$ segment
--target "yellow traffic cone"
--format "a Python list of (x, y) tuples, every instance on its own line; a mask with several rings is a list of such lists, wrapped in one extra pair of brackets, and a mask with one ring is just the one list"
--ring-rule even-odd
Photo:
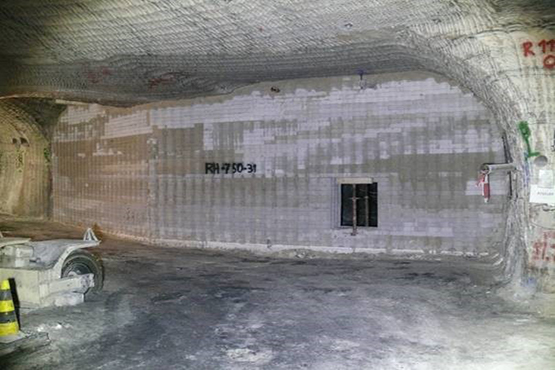
[(17, 336), (19, 332), (19, 327), (16, 314), (11, 292), (9, 280), (6, 279), (1, 282), (0, 287), (0, 340), (5, 339), (9, 339), (10, 337)]

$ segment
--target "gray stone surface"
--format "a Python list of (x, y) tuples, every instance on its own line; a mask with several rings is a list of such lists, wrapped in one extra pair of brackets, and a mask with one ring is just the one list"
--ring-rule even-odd
[[(50, 164), (50, 145), (47, 133), (47, 124), (41, 125), (37, 121), (26, 105), (12, 100), (0, 100), (0, 212), (26, 217), (45, 217), (49, 211), (51, 176), (49, 168)], [(45, 120), (49, 121), (49, 111), (48, 106), (44, 106), (42, 112)]]
[[(463, 1), (435, 0), (419, 1), (417, 5), (406, 0), (360, 0), (320, 3), (297, 1), (204, 1), (171, 0), (151, 2), (137, 0), (96, 2), (60, 1), (21, 0), (1, 2), (0, 7), (0, 95), (4, 97), (51, 97), (118, 105), (131, 105), (149, 101), (227, 93), (240, 86), (262, 81), (336, 75), (356, 76), (362, 70), (367, 74), (419, 69), (434, 71), (471, 90), (491, 111), (500, 130), (506, 132), (510, 150), (519, 170), (513, 182), (514, 201), (509, 204), (506, 233), (503, 240), (505, 276), (518, 278), (530, 274), (544, 281), (542, 285), (555, 292), (553, 257), (540, 251), (550, 243), (554, 214), (540, 205), (528, 204), (530, 183), (537, 181), (537, 173), (525, 159), (526, 147), (517, 129), (518, 121), (530, 122), (533, 149), (545, 155), (552, 170), (555, 157), (552, 149), (555, 108), (555, 72), (547, 62), (555, 60), (552, 47), (542, 48), (539, 44), (555, 39), (555, 9), (551, 0), (473, 0)], [(532, 54), (525, 51), (526, 44), (532, 45)], [(4, 175), (0, 181), (12, 181)], [(28, 177), (25, 181), (33, 183), (35, 179)]]
[[(360, 369), (391, 370), (414, 369), (437, 370), (549, 370), (555, 361), (553, 349), (554, 323), (531, 305), (530, 295), (515, 305), (501, 300), (492, 284), (490, 265), (460, 261), (452, 263), (362, 259), (282, 259), (257, 257), (246, 253), (218, 253), (199, 250), (153, 247), (111, 239), (105, 240), (100, 249), (106, 270), (105, 289), (95, 298), (78, 306), (43, 310), (22, 315), (22, 328), (27, 331), (48, 333), (51, 345), (33, 353), (24, 353), (0, 360), (4, 368), (12, 370), (135, 369), (199, 369), (214, 370), (285, 369), (341, 370)], [(55, 238), (79, 237), (81, 230), (69, 230), (54, 224), (24, 223), (3, 219), (0, 228), (11, 230), (11, 234)]]

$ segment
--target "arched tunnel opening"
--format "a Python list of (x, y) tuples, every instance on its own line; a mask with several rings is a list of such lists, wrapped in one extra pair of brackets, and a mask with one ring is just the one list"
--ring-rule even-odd
[[(462, 369), (511, 368), (547, 369), (555, 362), (553, 347), (555, 228), (554, 127), (554, 9), (548, 1), (426, 2), (420, 15), (406, 12), (413, 2), (347, 2), (327, 10), (290, 0), (270, 5), (243, 2), (133, 1), (116, 9), (76, 1), (65, 9), (42, 4), (35, 16), (29, 11), (37, 2), (0, 5), (5, 37), (0, 44), (0, 252), (0, 278), (14, 281), (24, 299), (17, 306), (19, 324), (37, 344), (28, 352), (20, 339), (0, 349), (0, 363), (17, 368), (260, 368)], [(27, 244), (81, 239), (87, 227), (101, 240), (90, 259), (48, 274), (54, 282), (36, 280), (38, 296), (51, 289), (42, 302), (27, 313), (25, 295), (32, 285), (15, 270), (53, 268), (54, 261), (14, 247), (14, 237)], [(94, 293), (69, 285), (97, 264), (103, 268), (104, 289)], [(40, 306), (71, 305), (62, 309), (45, 309)], [(31, 30), (22, 37), (22, 23)]]

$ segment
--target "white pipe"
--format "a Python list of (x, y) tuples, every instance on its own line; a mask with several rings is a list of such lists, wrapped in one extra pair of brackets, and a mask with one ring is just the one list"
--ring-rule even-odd
[(496, 172), (509, 172), (516, 171), (517, 169), (515, 165), (516, 164), (511, 163), (495, 164), (489, 164), (483, 163), (480, 169), (483, 173), (488, 174), (490, 174)]

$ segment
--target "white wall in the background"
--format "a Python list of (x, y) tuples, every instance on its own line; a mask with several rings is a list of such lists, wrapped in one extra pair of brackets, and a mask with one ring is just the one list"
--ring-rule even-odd
[[(485, 205), (476, 185), (478, 167), (485, 162), (505, 162), (501, 135), (484, 106), (472, 95), (442, 78), (428, 73), (417, 72), (373, 76), (373, 83), (361, 83), (359, 76), (294, 80), (260, 84), (241, 89), (231, 95), (145, 105), (127, 109), (96, 106), (70, 106), (61, 118), (54, 139), (54, 219), (68, 223), (96, 224), (104, 231), (157, 242), (187, 241), (197, 246), (236, 247), (270, 249), (307, 247), (333, 251), (356, 251), (480, 253), (495, 252), (504, 230), (508, 182), (505, 176), (492, 176), (492, 200)], [(370, 177), (379, 183), (379, 227), (360, 230), (357, 236), (351, 236), (351, 230), (338, 227), (337, 178)], [(205, 174), (205, 163), (240, 163), (256, 165), (256, 174)]]

